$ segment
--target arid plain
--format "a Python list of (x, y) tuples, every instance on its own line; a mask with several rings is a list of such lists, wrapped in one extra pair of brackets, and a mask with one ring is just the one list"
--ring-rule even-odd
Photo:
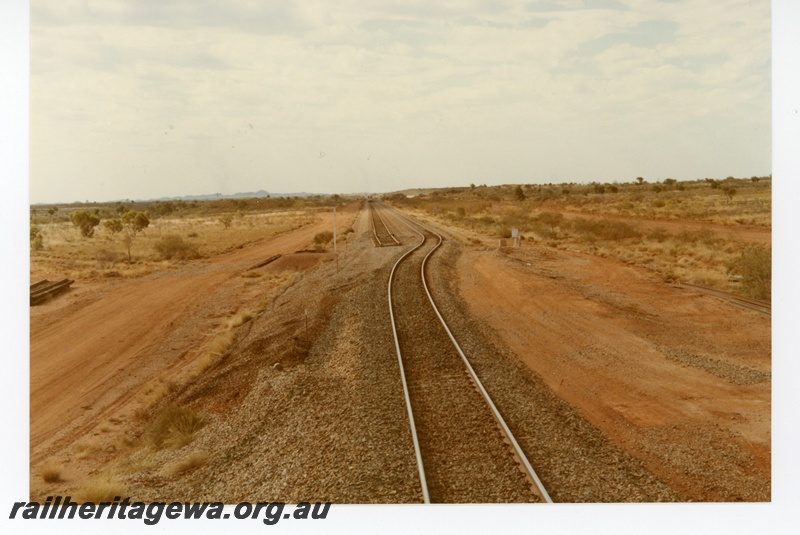
[[(734, 296), (768, 304), (771, 243), (771, 181), (770, 177), (714, 181), (451, 188), (402, 192), (377, 197), (335, 197), (86, 206), (32, 207), (31, 281), (72, 279), (71, 290), (31, 308), (31, 499), (60, 494), (98, 502), (124, 494), (138, 500), (310, 501), (399, 503), (422, 501), (387, 298), (387, 287), (394, 263), (419, 243), (420, 223), (444, 237), (424, 268), (434, 301), (554, 502), (703, 501), (769, 501), (771, 497), (771, 322), (768, 312), (743, 307)], [(146, 213), (150, 224), (134, 233), (102, 225), (85, 238), (70, 214), (81, 209), (107, 222), (131, 212)], [(494, 492), (456, 478), (463, 491), (438, 490), (441, 501), (538, 501), (536, 494)], [(399, 245), (382, 246), (374, 229), (376, 209)], [(474, 473), (493, 472), (476, 454)], [(337, 218), (336, 251), (332, 241), (334, 206)], [(519, 228), (519, 248), (509, 235)]]

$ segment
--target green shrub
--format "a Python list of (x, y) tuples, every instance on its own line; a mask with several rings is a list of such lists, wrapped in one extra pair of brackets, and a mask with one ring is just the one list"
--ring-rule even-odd
[(70, 215), (70, 220), (75, 226), (79, 228), (82, 236), (85, 237), (92, 237), (94, 234), (94, 228), (100, 223), (100, 219), (96, 215), (92, 214), (85, 210), (78, 210), (72, 212)]

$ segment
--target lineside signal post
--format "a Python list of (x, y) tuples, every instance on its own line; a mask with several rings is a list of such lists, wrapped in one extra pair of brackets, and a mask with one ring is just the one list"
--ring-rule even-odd
[(511, 232), (512, 237), (514, 241), (513, 241), (515, 249), (520, 247), (520, 240), (519, 229), (517, 228), (513, 228)]

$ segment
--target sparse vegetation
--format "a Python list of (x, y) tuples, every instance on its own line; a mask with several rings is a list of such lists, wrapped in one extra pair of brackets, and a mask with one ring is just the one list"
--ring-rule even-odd
[(31, 225), (30, 230), (30, 239), (31, 249), (37, 251), (43, 249), (43, 237), (40, 228), (36, 225)]
[(188, 409), (171, 405), (162, 411), (149, 427), (147, 431), (148, 438), (155, 449), (169, 448), (178, 449), (192, 442), (196, 434), (206, 423), (206, 419)]
[(325, 231), (319, 233), (314, 236), (313, 240), (315, 247), (318, 251), (322, 251), (329, 244), (333, 241), (333, 233), (329, 231)]
[[(767, 176), (757, 180), (728, 178), (724, 180), (708, 179), (681, 181), (671, 178), (649, 184), (642, 176), (629, 183), (549, 184), (519, 186), (526, 198), (519, 201), (516, 185), (434, 190), (412, 197), (394, 193), (384, 197), (398, 206), (421, 211), (442, 221), (496, 239), (510, 236), (511, 228), (519, 228), (523, 239), (542, 240), (549, 246), (598, 254), (654, 270), (670, 281), (680, 280), (713, 286), (736, 292), (727, 275), (728, 265), (739, 257), (750, 243), (722, 230), (668, 228), (659, 221), (711, 223), (733, 228), (742, 225), (769, 230), (771, 226), (771, 178)], [(742, 284), (741, 291), (752, 292)]]
[[(30, 208), (30, 226), (38, 228), (41, 239), (31, 236), (31, 266), (42, 268), (76, 280), (116, 277), (126, 278), (142, 276), (165, 268), (168, 262), (195, 257), (193, 250), (205, 257), (212, 257), (256, 240), (292, 229), (314, 221), (318, 210), (328, 210), (332, 203), (339, 205), (350, 200), (345, 197), (312, 196), (291, 198), (230, 199), (207, 201), (167, 201), (111, 203), (79, 203)], [(80, 239), (70, 215), (81, 212), (100, 220), (91, 230), (92, 240)], [(167, 260), (156, 247), (157, 242), (170, 235), (182, 236), (192, 247), (177, 245), (176, 254)], [(225, 214), (230, 215), (234, 223), (226, 230), (218, 221)], [(124, 258), (128, 265), (121, 269), (116, 263)]]
[(78, 228), (82, 236), (87, 238), (93, 236), (94, 234), (95, 227), (100, 224), (100, 219), (97, 215), (92, 214), (85, 210), (78, 210), (70, 213), (70, 220), (74, 226)]
[(741, 288), (743, 295), (757, 299), (771, 301), (771, 247), (751, 246), (745, 249), (740, 256), (729, 264), (729, 273), (742, 276)]
[(40, 474), (44, 482), (49, 483), (56, 483), (62, 481), (62, 473), (63, 469), (60, 465), (53, 463), (45, 463), (40, 470)]
[(116, 234), (122, 231), (124, 227), (121, 219), (116, 218), (114, 219), (110, 219), (103, 222), (103, 226), (107, 229), (110, 234)]
[(155, 249), (162, 258), (167, 259), (181, 259), (181, 260), (198, 258), (200, 256), (196, 246), (186, 242), (179, 236), (174, 234), (170, 234), (160, 239), (155, 244)]
[(128, 211), (122, 216), (121, 223), (135, 236), (149, 226), (150, 222), (148, 215), (146, 213), (138, 211)]
[(114, 480), (112, 475), (104, 474), (86, 483), (77, 493), (77, 499), (81, 502), (91, 502), (95, 504), (105, 502), (112, 502), (115, 498), (119, 498), (125, 496), (125, 490), (121, 483)]

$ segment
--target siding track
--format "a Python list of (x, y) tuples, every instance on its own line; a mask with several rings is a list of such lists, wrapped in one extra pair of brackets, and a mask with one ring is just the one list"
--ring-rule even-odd
[(368, 203), (371, 216), (373, 235), (373, 239), (376, 245), (380, 247), (387, 246), (395, 246), (400, 245), (400, 241), (390, 231), (378, 209), (376, 209), (374, 201), (369, 201)]

